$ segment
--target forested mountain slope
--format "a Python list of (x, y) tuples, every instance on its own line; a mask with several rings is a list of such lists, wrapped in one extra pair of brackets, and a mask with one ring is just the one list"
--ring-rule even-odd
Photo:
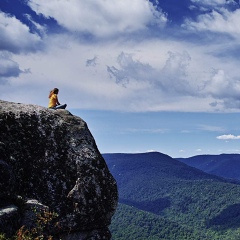
[[(128, 235), (128, 239), (169, 239), (173, 240), (172, 234), (179, 235), (178, 239), (239, 239), (240, 229), (240, 185), (231, 183), (223, 178), (208, 174), (187, 165), (161, 153), (153, 152), (154, 153), (132, 154), (103, 154), (111, 172), (117, 181), (119, 193), (119, 208), (111, 226), (113, 239), (125, 239), (120, 237)], [(167, 232), (158, 231), (163, 235), (154, 237), (155, 230), (161, 227), (165, 227)], [(125, 229), (132, 228), (135, 237), (131, 238)], [(142, 217), (141, 221), (136, 220), (140, 213)], [(143, 227), (145, 222), (147, 227)], [(145, 238), (140, 237), (144, 234)], [(139, 236), (135, 235), (137, 231)]]
[(195, 156), (188, 158), (176, 158), (176, 160), (178, 160), (188, 165), (202, 170), (208, 173), (224, 177), (224, 178), (239, 179), (240, 181), (240, 154), (221, 154), (219, 155), (201, 155)]

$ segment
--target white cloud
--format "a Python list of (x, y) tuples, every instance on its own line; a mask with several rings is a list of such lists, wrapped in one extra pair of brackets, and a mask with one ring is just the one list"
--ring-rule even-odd
[(7, 79), (11, 77), (15, 78), (20, 76), (19, 75), (22, 73), (28, 73), (29, 71), (28, 69), (24, 70), (21, 70), (18, 63), (13, 60), (12, 59), (12, 54), (3, 51), (2, 53), (0, 50), (0, 84), (4, 84), (7, 83)]
[[(123, 52), (118, 55), (117, 60), (118, 65), (117, 67), (113, 66), (108, 66), (108, 71), (111, 76), (115, 77), (115, 79), (116, 83), (126, 87), (127, 85), (131, 84), (132, 81), (138, 82), (141, 84), (140, 82), (152, 82), (153, 79), (152, 79), (155, 74), (155, 71), (149, 64), (143, 63), (138, 60), (134, 60), (132, 55)], [(118, 70), (118, 66), (120, 67)]]
[[(11, 101), (18, 101), (23, 98), (25, 102), (32, 102), (42, 105), (47, 105), (45, 97), (46, 92), (55, 87), (61, 88), (60, 96), (61, 102), (67, 102), (69, 107), (112, 110), (135, 111), (213, 111), (217, 110), (224, 111), (224, 106), (221, 93), (225, 102), (228, 97), (233, 104), (229, 109), (236, 108), (236, 98), (220, 91), (216, 92), (218, 88), (222, 89), (222, 82), (212, 83), (213, 74), (201, 73), (202, 69), (208, 70), (209, 66), (217, 64), (216, 60), (209, 56), (205, 60), (203, 48), (172, 41), (171, 43), (160, 40), (148, 40), (138, 43), (133, 40), (123, 45), (121, 40), (113, 42), (89, 44), (80, 43), (73, 38), (62, 34), (48, 37), (48, 48), (44, 51), (29, 55), (13, 55), (13, 61), (19, 64), (19, 69), (31, 69), (31, 74), (21, 76), (17, 79), (11, 81), (11, 85), (1, 93), (1, 97)], [(32, 91), (33, 95), (25, 95), (20, 91), (19, 84)], [(231, 83), (233, 78), (227, 77)], [(14, 86), (19, 87), (14, 92)], [(223, 68), (229, 67), (224, 63)], [(178, 48), (184, 51), (178, 52)], [(4, 94), (10, 91), (7, 96)], [(233, 63), (230, 68), (234, 68)], [(232, 94), (233, 86), (230, 90)]]
[(46, 35), (46, 26), (40, 24), (33, 20), (31, 15), (27, 14), (25, 14), (25, 16), (32, 24), (35, 28), (39, 34), (39, 35), (44, 36)]
[(139, 87), (140, 85), (146, 89), (151, 88), (158, 89), (159, 92), (164, 93), (183, 95), (192, 95), (194, 90), (196, 90), (197, 86), (195, 86), (189, 80), (187, 76), (188, 74), (188, 67), (190, 63), (191, 58), (187, 52), (179, 53), (168, 52), (168, 54), (166, 57), (164, 65), (156, 69), (152, 67), (149, 63), (144, 63), (137, 59), (134, 59), (133, 55), (122, 52), (117, 58), (118, 65), (114, 66), (108, 68), (109, 73), (115, 78), (116, 83), (121, 85), (125, 87), (131, 87), (131, 83), (135, 82)]
[(183, 26), (187, 28), (187, 29), (201, 31), (209, 31), (217, 33), (228, 34), (238, 39), (240, 38), (240, 24), (239, 26), (240, 18), (240, 9), (238, 9), (234, 11), (230, 11), (225, 8), (219, 8), (221, 9), (211, 11), (210, 13), (207, 13), (199, 15), (197, 21), (193, 21), (189, 19), (186, 20)]
[(191, 62), (191, 58), (188, 52), (186, 51), (181, 52), (183, 53), (169, 51), (168, 54), (168, 58), (163, 68), (159, 74), (157, 75), (161, 76), (159, 82), (159, 84), (163, 86), (165, 93), (166, 91), (168, 92), (183, 95), (189, 95), (196, 94), (196, 89), (192, 81), (189, 81), (188, 76), (189, 67)]
[(215, 6), (222, 5), (226, 4), (226, 0), (210, 0), (212, 1), (206, 0), (191, 0), (191, 2), (199, 5)]
[(217, 139), (222, 140), (239, 140), (240, 139), (240, 135), (234, 136), (236, 135), (228, 134), (227, 135), (223, 135), (217, 136)]
[[(7, 49), (16, 53), (8, 57), (2, 54), (1, 65), (2, 83), (6, 83), (7, 78), (10, 84), (0, 93), (1, 97), (11, 101), (22, 99), (26, 102), (30, 101), (42, 105), (46, 105), (45, 93), (54, 87), (61, 88), (60, 98), (73, 108), (82, 108), (133, 111), (235, 111), (239, 110), (240, 102), (238, 98), (240, 94), (239, 63), (238, 59), (231, 59), (227, 61), (216, 55), (226, 49), (226, 44), (224, 40), (221, 45), (210, 42), (205, 45), (201, 43), (191, 43), (189, 39), (185, 40), (179, 40), (144, 37), (139, 41), (138, 35), (133, 35), (128, 41), (123, 37), (104, 39), (108, 41), (81, 41), (70, 33), (52, 34), (47, 35), (45, 28), (35, 22), (29, 16), (29, 19), (44, 36), (42, 40), (36, 35), (30, 33), (28, 27), (15, 18), (2, 14), (0, 16), (4, 19), (6, 27), (2, 27), (9, 45)], [(126, 0), (116, 2), (120, 10), (114, 12), (117, 18), (115, 22), (107, 21), (107, 16), (111, 16), (110, 11), (113, 7), (112, 1), (64, 1), (60, 0), (44, 1), (32, 0), (28, 2), (35, 11), (49, 17), (53, 17), (63, 25), (71, 30), (82, 31), (87, 28), (95, 34), (100, 36), (105, 30), (110, 35), (128, 31), (120, 27), (134, 24), (130, 31), (142, 29), (156, 19), (153, 7), (149, 2), (141, 0), (134, 0), (130, 8)], [(40, 42), (46, 47), (43, 51), (24, 55)], [(34, 94), (24, 95), (24, 88), (31, 90)], [(30, 69), (31, 74), (20, 75), (25, 69)], [(96, 29), (95, 18), (99, 18), (99, 28)], [(133, 20), (124, 17), (132, 14)], [(4, 46), (0, 37), (0, 48)], [(17, 37), (20, 41), (12, 41)], [(227, 45), (234, 45), (228, 41)], [(90, 16), (85, 16), (85, 11)], [(84, 21), (82, 14), (86, 17)], [(18, 32), (13, 31), (17, 28)]]
[(52, 17), (61, 25), (71, 31), (75, 31), (79, 32), (92, 34), (97, 36), (104, 37), (114, 35), (120, 33), (130, 33), (136, 31), (145, 29), (150, 24), (156, 24), (160, 26), (164, 25), (167, 20), (165, 15), (161, 12), (157, 11), (151, 2), (144, 0), (133, 0), (130, 2), (127, 0), (104, 0), (106, 1), (94, 0), (83, 1), (75, 0), (68, 1), (62, 0), (50, 0), (52, 1), (44, 0), (30, 0), (28, 3), (31, 8), (39, 14), (43, 14), (46, 18)]
[(224, 98), (235, 97), (239, 96), (240, 92), (240, 81), (234, 77), (230, 75), (229, 71), (227, 75), (224, 69), (217, 69), (212, 71), (212, 76), (205, 83), (205, 91), (212, 95), (213, 97), (218, 98)]
[[(206, 65), (214, 64), (214, 59), (207, 56), (202, 55), (202, 59), (198, 62), (194, 59), (196, 50), (192, 50), (189, 46), (188, 50), (193, 54), (193, 57), (186, 51), (181, 52), (183, 53), (170, 51), (164, 57), (165, 61), (163, 61), (155, 67), (145, 61), (140, 61), (137, 53), (133, 54), (121, 53), (117, 58), (117, 64), (110, 67), (108, 65), (108, 71), (117, 84), (129, 89), (135, 89), (135, 91), (148, 91), (152, 90), (151, 94), (156, 97), (157, 96), (163, 101), (165, 99), (172, 102), (172, 100), (179, 97), (187, 99), (188, 98), (193, 97), (201, 99), (202, 103), (208, 98), (213, 99), (208, 102), (208, 105), (214, 109), (227, 108), (238, 108), (240, 103), (237, 100), (240, 93), (240, 82), (237, 78), (237, 73), (235, 77), (232, 72), (227, 75), (223, 69), (211, 69)], [(202, 68), (206, 70), (201, 72), (197, 68)], [(178, 98), (179, 104), (182, 101)], [(186, 104), (183, 108), (187, 108)], [(159, 45), (162, 43), (159, 40)], [(192, 102), (187, 105), (192, 105)], [(161, 104), (163, 107), (163, 102)]]
[(6, 50), (15, 53), (23, 52), (36, 51), (39, 47), (40, 42), (41, 44), (41, 40), (39, 36), (35, 34), (30, 33), (29, 29), (26, 25), (22, 24), (19, 20), (12, 16), (5, 14), (2, 12), (0, 12), (0, 50)]
[(0, 53), (0, 77), (18, 76), (21, 71), (18, 64), (12, 60), (11, 61), (11, 56), (7, 52), (4, 52)]

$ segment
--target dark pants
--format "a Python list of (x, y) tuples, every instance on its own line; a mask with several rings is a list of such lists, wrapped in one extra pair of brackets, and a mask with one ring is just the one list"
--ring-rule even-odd
[(54, 107), (51, 107), (51, 109), (56, 109), (54, 110), (59, 109), (65, 109), (67, 106), (67, 104), (62, 104), (64, 105), (58, 105)]

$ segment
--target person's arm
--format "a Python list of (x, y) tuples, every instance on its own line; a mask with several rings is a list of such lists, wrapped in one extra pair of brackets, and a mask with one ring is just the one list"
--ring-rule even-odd
[(56, 101), (57, 105), (61, 105), (59, 101), (58, 102), (58, 97), (56, 95)]

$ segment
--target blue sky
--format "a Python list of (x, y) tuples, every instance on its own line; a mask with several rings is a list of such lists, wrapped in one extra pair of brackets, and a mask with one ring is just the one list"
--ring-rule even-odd
[(136, 152), (159, 151), (174, 157), (185, 157), (202, 154), (240, 153), (240, 129), (239, 125), (240, 93), (239, 43), (240, 37), (240, 8), (239, 1), (211, 0), (152, 0), (87, 0), (0, 0), (0, 99), (10, 101), (48, 106), (48, 92), (55, 87), (60, 88), (59, 101), (68, 104), (68, 109), (73, 113), (83, 118), (87, 123), (101, 152)]

